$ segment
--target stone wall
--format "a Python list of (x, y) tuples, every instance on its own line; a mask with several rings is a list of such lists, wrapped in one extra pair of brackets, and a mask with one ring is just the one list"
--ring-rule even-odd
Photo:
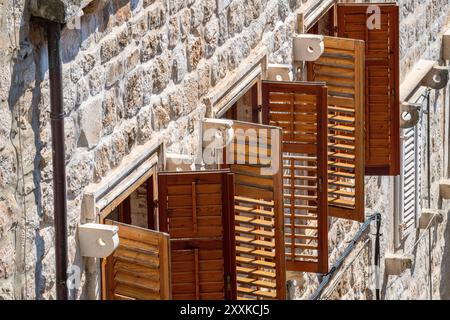
[[(225, 11), (217, 13), (216, 0), (110, 0), (103, 9), (82, 16), (79, 24), (73, 23), (63, 30), (61, 41), (61, 56), (63, 64), (68, 202), (69, 248), (69, 263), (82, 269), (81, 287), (71, 290), (71, 298), (94, 298), (98, 293), (98, 285), (87, 280), (97, 270), (80, 257), (76, 242), (76, 226), (84, 219), (80, 215), (83, 190), (88, 184), (99, 181), (138, 145), (156, 136), (163, 137), (170, 152), (193, 153), (196, 147), (196, 121), (208, 112), (202, 98), (228, 76), (257, 45), (264, 44), (268, 49), (270, 63), (290, 63), (291, 41), (295, 23), (294, 11), (315, 1), (287, 0), (233, 0)], [(55, 297), (53, 212), (47, 47), (44, 28), (39, 21), (30, 19), (28, 1), (22, 0), (13, 2), (0, 0), (0, 132), (0, 288), (0, 298), (46, 299)], [(421, 57), (437, 59), (440, 45), (438, 31), (442, 29), (450, 6), (446, 0), (400, 0), (402, 8), (402, 75)], [(383, 212), (383, 253), (393, 251), (393, 219), (392, 178), (373, 178), (367, 178), (367, 212)], [(343, 276), (332, 296), (336, 298), (373, 298), (366, 276), (373, 257), (372, 242), (367, 242), (353, 265)], [(426, 250), (422, 243), (416, 251), (417, 263), (412, 276), (405, 273), (397, 282), (392, 276), (384, 280), (386, 298), (396, 298), (396, 294), (406, 298), (418, 297), (425, 292)], [(332, 219), (330, 223), (330, 262), (335, 262), (360, 224)], [(444, 252), (449, 252), (448, 241), (442, 235), (447, 224), (446, 219), (435, 233), (434, 263), (438, 264)], [(441, 117), (435, 116), (433, 124), (433, 162), (442, 161), (441, 125), (437, 122)], [(318, 284), (317, 276), (302, 274), (296, 297), (308, 297)], [(436, 296), (448, 297), (448, 287), (438, 289), (449, 267), (445, 264), (434, 268)], [(437, 202), (437, 182), (444, 173), (437, 167), (433, 172), (433, 203)], [(437, 114), (443, 110), (443, 92), (439, 92), (435, 109)], [(419, 290), (405, 291), (413, 286)], [(408, 250), (412, 244), (406, 244), (404, 250)]]
[[(381, 246), (381, 299), (430, 299), (429, 270), (429, 244), (428, 231), (414, 230), (396, 246), (394, 238), (397, 231), (393, 216), (399, 215), (394, 206), (394, 177), (366, 177), (366, 216), (376, 212), (382, 213)], [(431, 226), (431, 248), (432, 299), (450, 299), (450, 284), (448, 280), (450, 276), (450, 240), (449, 236), (450, 226), (449, 214), (450, 203), (439, 198), (439, 180), (448, 177), (449, 172), (446, 167), (449, 155), (445, 151), (444, 145), (449, 142), (445, 134), (444, 124), (448, 126), (449, 111), (448, 88), (441, 90), (432, 90), (430, 95), (431, 133), (431, 209), (438, 209), (443, 216), (443, 221), (436, 226)], [(400, 2), (400, 72), (402, 81), (419, 59), (428, 59), (438, 61), (442, 64), (441, 57), (442, 34), (449, 26), (450, 1), (444, 0), (428, 1), (406, 0)], [(374, 267), (375, 222), (370, 229), (360, 241), (337, 274), (324, 291), (322, 299), (375, 299)], [(329, 235), (330, 251), (330, 263), (334, 263), (354, 236), (359, 224), (332, 218)], [(399, 276), (389, 275), (384, 270), (384, 257), (386, 253), (395, 253), (413, 256), (412, 270), (408, 269)], [(293, 277), (299, 282), (295, 297), (301, 299), (308, 298), (319, 284), (318, 278), (305, 274)], [(424, 152), (422, 167), (422, 185), (421, 194), (423, 208), (428, 208), (427, 193), (426, 156)], [(426, 150), (426, 114), (421, 121), (423, 135), (422, 150)]]
[[(71, 290), (71, 298), (94, 297), (97, 293), (98, 285), (86, 283), (87, 274), (93, 271), (80, 256), (76, 243), (76, 227), (80, 220), (82, 191), (90, 183), (99, 181), (138, 145), (156, 136), (162, 136), (171, 152), (194, 153), (196, 142), (196, 120), (201, 119), (207, 111), (202, 98), (244, 60), (255, 47), (263, 43), (267, 46), (272, 63), (290, 60), (290, 36), (293, 32), (295, 17), (293, 13), (305, 1), (269, 0), (234, 0), (225, 11), (218, 13), (215, 0), (110, 0), (103, 9), (95, 11), (69, 23), (62, 33), (61, 39), (64, 91), (69, 242), (69, 263), (82, 268), (81, 289)], [(48, 58), (45, 30), (39, 21), (30, 18), (28, 1), (22, 0), (11, 4), (1, 1), (1, 104), (2, 111), (1, 130), (6, 139), (2, 137), (0, 148), (2, 162), (1, 187), (0, 272), (0, 296), (4, 298), (46, 299), (55, 297), (53, 223), (53, 211), (49, 109)]]

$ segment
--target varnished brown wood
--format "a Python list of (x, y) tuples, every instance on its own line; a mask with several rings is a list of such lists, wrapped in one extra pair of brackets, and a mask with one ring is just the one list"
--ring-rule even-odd
[[(284, 220), (282, 202), (282, 171), (280, 166), (282, 162), (281, 147), (281, 130), (275, 127), (237, 121), (232, 121), (231, 126), (234, 133), (234, 137), (223, 151), (225, 165), (220, 165), (230, 169), (235, 175), (235, 188), (234, 207), (237, 278), (236, 286), (239, 299), (285, 299), (285, 290), (284, 225)], [(204, 129), (214, 126), (214, 122), (204, 122)], [(261, 280), (261, 272), (270, 275), (270, 279)], [(260, 293), (266, 291), (266, 296)], [(237, 159), (236, 155), (243, 156)]]
[(169, 256), (170, 252), (169, 239), (169, 235), (164, 233), (154, 231), (121, 223), (116, 221), (106, 220), (105, 223), (118, 226), (120, 242), (119, 246), (112, 255), (105, 259), (102, 266), (105, 282), (104, 291), (103, 295), (104, 299), (113, 300), (167, 300), (171, 298), (170, 279), (170, 267)]
[(365, 218), (364, 187), (365, 152), (364, 116), (365, 112), (364, 92), (364, 59), (365, 53), (364, 42), (360, 40), (330, 37), (324, 37), (324, 54), (317, 60), (308, 64), (308, 81), (322, 81), (328, 84), (328, 155), (329, 159), (328, 170), (333, 173), (328, 175), (329, 181), (340, 181), (346, 184), (333, 184), (329, 186), (329, 215), (363, 222)]
[[(284, 195), (280, 195), (284, 200), (284, 210), (287, 214), (285, 230), (286, 266), (287, 270), (323, 273), (328, 272), (328, 244), (327, 165), (327, 132), (328, 128), (327, 107), (327, 88), (324, 83), (312, 82), (281, 82), (263, 81), (263, 105), (262, 114), (264, 123), (281, 127), (283, 131), (283, 137), (282, 144), (283, 148), (284, 182), (289, 187), (284, 187)], [(300, 223), (305, 215), (312, 216), (316, 218)], [(307, 245), (302, 247), (296, 244)], [(313, 244), (315, 250), (311, 250)]]
[[(346, 38), (360, 39), (366, 42), (365, 72), (366, 82), (365, 98), (366, 110), (366, 158), (365, 175), (398, 175), (400, 171), (399, 85), (399, 8), (397, 4), (383, 3), (358, 4), (338, 3), (338, 36)], [(374, 5), (379, 6), (381, 13), (381, 30), (370, 30), (367, 26), (367, 8)]]
[(119, 222), (121, 222), (127, 224), (131, 224), (131, 200), (129, 195), (119, 206)]
[(231, 299), (236, 299), (236, 289), (228, 284), (235, 282), (235, 269), (234, 244), (233, 240), (234, 228), (232, 208), (230, 205), (234, 192), (233, 176), (229, 170), (215, 170), (213, 171), (181, 172), (164, 172), (158, 174), (160, 229), (169, 232), (171, 236), (171, 263), (172, 267), (171, 278), (173, 299), (212, 299), (216, 300)]
[(155, 203), (155, 193), (154, 182), (154, 178), (152, 175), (152, 177), (148, 179), (146, 184), (147, 192), (147, 223), (148, 229), (155, 230), (156, 226), (155, 225), (155, 212), (156, 208)]

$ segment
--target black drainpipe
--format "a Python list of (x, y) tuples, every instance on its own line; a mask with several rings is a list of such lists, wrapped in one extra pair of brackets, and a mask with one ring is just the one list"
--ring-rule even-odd
[(53, 171), (54, 221), (55, 235), (55, 249), (56, 271), (56, 298), (59, 300), (67, 300), (68, 296), (67, 287), (67, 215), (66, 192), (65, 150), (64, 135), (64, 112), (62, 82), (62, 71), (60, 57), (60, 45), (61, 25), (55, 22), (47, 21), (48, 55), (50, 83), (50, 97), (51, 109), (50, 113), (51, 125), (52, 149)]
[[(431, 89), (427, 89), (427, 111), (426, 109), (427, 115), (427, 190), (427, 196), (428, 208), (431, 209), (431, 102), (430, 97), (431, 93)], [(433, 298), (432, 279), (432, 257), (431, 236), (431, 228), (428, 229), (428, 255), (429, 253), (428, 262), (429, 267), (428, 270), (429, 286), (429, 290), (430, 300), (434, 299)]]
[[(376, 220), (376, 228), (377, 230), (375, 244), (375, 253), (374, 260), (376, 268), (375, 272), (379, 272), (380, 252), (380, 243), (379, 236), (380, 238), (381, 217), (382, 217), (380, 213), (375, 213), (367, 218), (363, 225), (362, 225), (341, 256), (333, 265), (329, 272), (324, 276), (321, 282), (318, 287), (315, 291), (309, 298), (309, 300), (318, 300), (320, 297), (323, 291), (329, 283), (335, 274), (341, 267), (346, 259), (351, 253), (358, 242), (362, 237), (364, 233), (371, 225), (372, 221)], [(376, 290), (376, 299), (379, 300), (380, 298), (380, 292), (378, 288)], [(376, 283), (377, 287), (379, 286), (379, 283)], [(377, 273), (377, 277), (379, 276)]]

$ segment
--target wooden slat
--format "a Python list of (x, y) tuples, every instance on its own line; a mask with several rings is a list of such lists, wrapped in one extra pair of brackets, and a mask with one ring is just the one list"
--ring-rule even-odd
[(375, 4), (339, 3), (337, 8), (338, 18), (338, 33), (340, 37), (364, 40), (366, 45), (365, 56), (365, 132), (365, 175), (399, 175), (400, 169), (399, 88), (399, 8), (397, 4), (390, 4), (384, 3), (376, 4), (380, 8), (381, 20), (381, 29), (368, 29), (367, 24), (368, 15), (367, 8)]

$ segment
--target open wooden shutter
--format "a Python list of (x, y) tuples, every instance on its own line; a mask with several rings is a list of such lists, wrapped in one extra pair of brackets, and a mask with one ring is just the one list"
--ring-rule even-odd
[(327, 175), (327, 88), (323, 83), (303, 82), (277, 82), (263, 81), (263, 121), (267, 124), (282, 127), (284, 209), (285, 217), (285, 234), (286, 266), (287, 270), (323, 273), (328, 273), (328, 236)]
[(411, 231), (415, 230), (416, 222), (421, 209), (421, 169), (422, 165), (421, 132), (421, 122), (413, 128), (402, 129), (402, 134), (403, 134), (401, 147), (402, 153), (402, 173), (400, 176), (401, 187), (400, 208), (400, 237), (403, 238), (408, 235)]
[[(235, 196), (234, 201), (235, 223), (236, 251), (237, 287), (238, 299), (273, 299), (284, 300), (286, 291), (285, 283), (284, 222), (282, 197), (281, 144), (281, 128), (236, 121), (229, 121), (233, 134), (225, 149), (220, 152), (225, 159), (224, 163), (235, 175)], [(209, 129), (220, 129), (220, 121), (213, 119), (208, 119), (203, 122), (203, 132)]]
[(115, 225), (119, 227), (118, 231), (120, 242), (119, 246), (112, 255), (107, 258), (104, 267), (106, 290), (104, 294), (106, 299), (111, 300), (167, 300), (171, 298), (170, 287), (170, 278), (169, 257), (170, 253), (169, 238), (168, 234), (162, 233), (109, 220), (105, 220), (105, 224)]
[[(365, 91), (366, 117), (366, 158), (365, 175), (400, 175), (400, 146), (399, 107), (399, 9), (397, 4), (377, 4), (373, 3), (363, 4), (356, 4), (338, 3), (338, 37), (365, 40), (365, 69), (366, 87)], [(374, 13), (366, 10), (371, 6), (376, 6), (380, 8), (381, 22), (379, 29), (368, 29), (368, 19)]]
[(359, 40), (329, 37), (324, 37), (324, 53), (318, 60), (308, 64), (308, 81), (324, 81), (328, 87), (328, 182), (329, 188), (328, 193), (329, 215), (363, 222), (365, 217), (364, 188), (364, 65), (364, 42)]
[(234, 191), (233, 175), (227, 170), (210, 171), (174, 172), (159, 173), (158, 180), (159, 184), (159, 204), (160, 230), (170, 234), (171, 252), (171, 272), (172, 294), (173, 299), (196, 300), (212, 300), (235, 299), (236, 295), (235, 282), (234, 223), (232, 207)]

